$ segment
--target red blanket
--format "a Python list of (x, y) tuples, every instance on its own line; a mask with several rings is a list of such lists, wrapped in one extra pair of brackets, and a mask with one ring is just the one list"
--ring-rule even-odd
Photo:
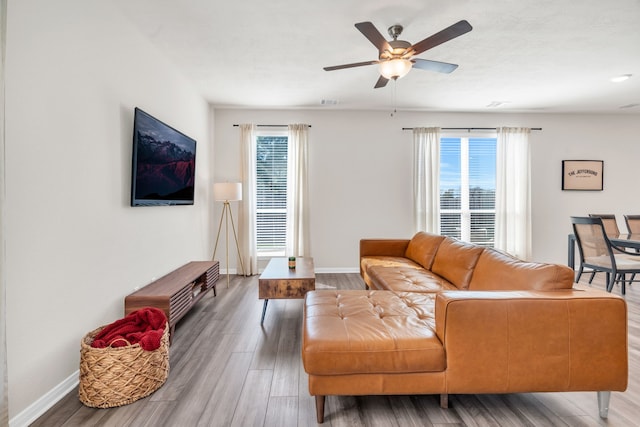
[(162, 337), (167, 320), (163, 311), (153, 307), (145, 307), (131, 313), (125, 317), (114, 322), (106, 326), (95, 336), (91, 346), (95, 348), (116, 347), (138, 344), (145, 350), (152, 351), (160, 347)]

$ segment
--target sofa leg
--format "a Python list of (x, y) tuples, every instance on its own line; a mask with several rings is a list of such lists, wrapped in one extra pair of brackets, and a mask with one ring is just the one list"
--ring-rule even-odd
[(324, 421), (324, 416), (325, 396), (323, 395), (318, 395), (316, 396), (315, 397), (316, 407), (317, 423), (321, 425)]
[(448, 394), (444, 393), (442, 394), (440, 394), (440, 407), (444, 409), (447, 409), (448, 407)]
[(600, 418), (605, 419), (608, 417), (608, 412), (611, 393), (610, 391), (598, 391), (597, 394), (598, 401), (599, 413)]

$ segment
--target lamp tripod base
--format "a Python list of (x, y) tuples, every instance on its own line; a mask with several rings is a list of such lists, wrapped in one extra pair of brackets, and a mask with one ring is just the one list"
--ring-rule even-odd
[(226, 258), (227, 289), (229, 286), (230, 282), (229, 263), (229, 221), (230, 221), (235, 241), (238, 258), (242, 269), (242, 274), (246, 275), (241, 254), (239, 248), (237, 234), (229, 201), (224, 201), (223, 211), (220, 220), (212, 259), (215, 259), (218, 244), (222, 228), (223, 220), (225, 224)]

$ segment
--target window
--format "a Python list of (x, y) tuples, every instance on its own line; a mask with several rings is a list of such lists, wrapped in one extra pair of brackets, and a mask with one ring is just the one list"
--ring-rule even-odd
[(257, 135), (256, 140), (256, 239), (256, 245), (259, 256), (276, 256), (285, 254), (286, 242), (287, 161), (288, 137), (284, 134)]
[(496, 162), (496, 138), (441, 138), (440, 153), (440, 234), (485, 246), (494, 247), (495, 214)]

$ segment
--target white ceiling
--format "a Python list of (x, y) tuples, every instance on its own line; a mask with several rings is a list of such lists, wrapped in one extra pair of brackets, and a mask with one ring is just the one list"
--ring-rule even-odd
[[(193, 82), (207, 100), (215, 106), (274, 108), (385, 109), (439, 111), (499, 112), (581, 112), (640, 113), (640, 0), (393, 0), (237, 0), (233, 1), (205, 0), (116, 0), (117, 7)], [(405, 77), (380, 89), (373, 88), (379, 74), (376, 65), (326, 72), (322, 67), (377, 59), (377, 50), (354, 26), (355, 22), (371, 21), (386, 38), (389, 25), (400, 24), (405, 27), (400, 39), (415, 43), (462, 19), (466, 19), (474, 27), (471, 32), (420, 54), (420, 58), (459, 64), (459, 68), (449, 75), (414, 69)], [(610, 78), (622, 74), (633, 74), (632, 78), (622, 83), (611, 83)], [(322, 100), (337, 101), (337, 105), (322, 105)], [(505, 102), (497, 107), (488, 107), (495, 102)]]

